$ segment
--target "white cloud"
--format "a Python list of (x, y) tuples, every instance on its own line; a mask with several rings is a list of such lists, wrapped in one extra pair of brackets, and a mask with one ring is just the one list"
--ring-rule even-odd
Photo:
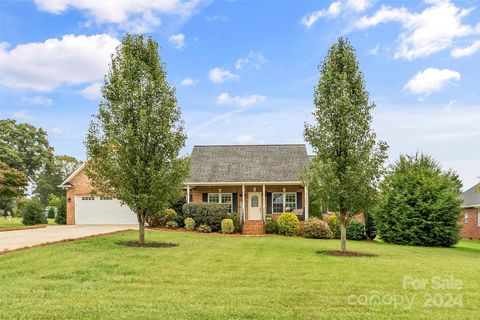
[(22, 110), (15, 112), (12, 114), (13, 118), (18, 119), (16, 120), (24, 121), (31, 120), (33, 118), (32, 116), (28, 114), (26, 110)]
[(409, 60), (420, 57), (424, 57), (451, 47), (456, 38), (464, 37), (472, 34), (474, 30), (472, 26), (462, 24), (462, 18), (466, 17), (474, 8), (463, 9), (459, 7), (447, 0), (444, 1), (432, 2), (432, 4), (419, 13), (411, 12), (405, 8), (394, 8), (387, 6), (383, 6), (370, 17), (364, 16), (355, 23), (355, 27), (359, 29), (363, 29), (376, 26), (382, 23), (393, 22), (399, 23), (405, 31), (400, 34), (397, 40), (399, 44), (394, 53), (394, 58), (403, 58)]
[(55, 127), (51, 129), (51, 132), (55, 134), (56, 135), (60, 135), (64, 132), (59, 128)]
[(371, 5), (371, 0), (347, 0), (346, 6), (349, 8), (350, 8), (357, 12), (361, 12), (363, 11)]
[(79, 93), (87, 99), (94, 100), (96, 100), (101, 99), (102, 95), (101, 93), (102, 83), (100, 82), (96, 82), (87, 86), (83, 89)]
[(253, 94), (254, 95), (236, 96), (232, 97), (226, 92), (222, 92), (217, 98), (217, 104), (232, 104), (244, 107), (251, 105), (260, 103), (264, 101), (265, 101), (266, 97), (264, 96)]
[(247, 65), (250, 65), (256, 69), (260, 69), (261, 65), (262, 65), (268, 62), (268, 60), (260, 53), (252, 51), (250, 51), (248, 55), (246, 57), (238, 58), (236, 61), (234, 65), (237, 70), (243, 69), (242, 68)]
[(336, 1), (331, 3), (327, 9), (324, 9), (316, 11), (312, 13), (308, 14), (302, 18), (301, 23), (308, 29), (312, 27), (320, 18), (334, 18), (338, 16), (340, 14), (341, 10), (341, 3), (340, 1)]
[(191, 77), (188, 77), (184, 79), (180, 82), (181, 87), (182, 86), (194, 86), (200, 81)]
[(462, 48), (454, 48), (451, 53), (452, 56), (456, 58), (461, 57), (468, 56), (473, 54), (480, 50), (480, 40), (479, 40), (477, 41), (476, 41), (469, 46)]
[(180, 50), (184, 48), (185, 44), (185, 36), (183, 33), (179, 33), (177, 34), (172, 35), (169, 37), (169, 41), (175, 46), (175, 48)]
[(427, 68), (413, 76), (407, 83), (404, 88), (412, 93), (417, 94), (421, 94), (428, 95), (432, 93), (440, 90), (448, 84), (454, 81), (459, 81), (461, 77), (459, 72), (448, 69)]
[(368, 53), (372, 55), (376, 55), (379, 54), (380, 50), (380, 46), (378, 43), (375, 47), (369, 50), (368, 49)]
[(20, 103), (22, 104), (31, 105), (39, 105), (50, 106), (53, 104), (53, 100), (49, 98), (46, 98), (40, 95), (36, 95), (38, 96), (27, 97), (23, 97), (20, 99)]
[(86, 14), (88, 18), (94, 21), (98, 24), (116, 24), (122, 29), (137, 33), (142, 33), (150, 31), (161, 24), (160, 14), (177, 16), (177, 19), (188, 17), (195, 11), (201, 2), (197, 0), (190, 1), (174, 0), (104, 0), (100, 1), (96, 0), (34, 0), (38, 9), (55, 14), (61, 14), (70, 9), (76, 9)]
[(73, 85), (92, 82), (102, 79), (107, 70), (111, 55), (120, 42), (116, 39), (106, 34), (99, 34), (90, 36), (82, 35), (65, 35), (60, 39), (53, 38), (40, 42), (34, 42), (18, 45), (10, 50), (4, 45), (0, 47), (0, 84), (13, 89), (27, 89), (48, 92), (64, 84), (69, 84)]
[(212, 82), (217, 83), (222, 83), (228, 80), (238, 79), (239, 75), (233, 73), (228, 70), (225, 70), (221, 68), (217, 67), (212, 69), (209, 72), (209, 78)]
[(233, 142), (237, 144), (263, 144), (265, 143), (263, 139), (259, 139), (252, 135), (248, 134), (240, 134), (234, 138)]

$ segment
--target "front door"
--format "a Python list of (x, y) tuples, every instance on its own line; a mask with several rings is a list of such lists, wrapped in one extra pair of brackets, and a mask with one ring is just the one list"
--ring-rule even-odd
[(249, 192), (248, 195), (248, 220), (262, 220), (262, 196), (261, 192)]

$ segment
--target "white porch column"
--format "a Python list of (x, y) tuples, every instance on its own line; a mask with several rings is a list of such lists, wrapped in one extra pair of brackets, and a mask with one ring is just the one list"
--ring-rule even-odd
[(245, 185), (242, 185), (242, 216), (244, 222), (245, 220)]
[(265, 185), (263, 185), (262, 198), (262, 212), (263, 220), (267, 219), (266, 218), (266, 198), (265, 189)]
[(283, 213), (285, 213), (285, 209), (286, 209), (285, 205), (286, 201), (286, 188), (283, 188), (283, 194), (282, 192), (283, 202)]
[(191, 202), (190, 201), (190, 188), (188, 184), (187, 186), (187, 203)]
[(308, 192), (308, 188), (305, 184), (304, 189), (304, 201), (305, 203), (304, 208), (305, 214), (304, 212), (305, 217), (305, 221), (308, 220), (309, 214), (309, 199)]

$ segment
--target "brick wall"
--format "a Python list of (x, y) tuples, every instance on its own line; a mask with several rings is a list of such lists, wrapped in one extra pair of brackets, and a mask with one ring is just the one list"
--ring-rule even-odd
[[(460, 224), (462, 225), (461, 236), (462, 239), (471, 239), (480, 240), (480, 229), (478, 221), (478, 215), (480, 208), (465, 208), (461, 214), (461, 219)], [(467, 214), (467, 223), (464, 222), (464, 215), (465, 211)]]
[[(204, 193), (219, 193), (219, 189), (223, 193), (237, 193), (238, 195), (237, 207), (239, 212), (241, 211), (242, 203), (242, 186), (225, 186), (221, 187), (217, 186), (213, 187), (202, 186), (198, 186), (191, 189), (190, 192), (192, 196), (192, 202), (203, 202), (202, 195)], [(302, 209), (305, 205), (304, 202), (304, 189), (301, 185), (295, 186), (266, 186), (265, 189), (266, 192), (283, 192), (284, 187), (286, 192), (302, 192)], [(246, 215), (246, 219), (248, 219), (248, 197), (247, 199), (248, 192), (262, 192), (263, 190), (262, 184), (257, 186), (245, 186)]]
[(67, 205), (66, 220), (68, 225), (72, 225), (75, 224), (75, 196), (79, 196), (90, 195), (92, 191), (91, 184), (88, 178), (85, 174), (84, 170), (81, 170), (70, 182), (73, 186), (72, 188), (68, 189), (66, 193), (67, 201)]

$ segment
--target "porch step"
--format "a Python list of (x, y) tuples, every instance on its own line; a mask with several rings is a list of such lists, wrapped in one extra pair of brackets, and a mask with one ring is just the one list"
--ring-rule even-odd
[(260, 220), (261, 221), (248, 221), (248, 220), (244, 222), (243, 227), (242, 234), (247, 235), (263, 235), (265, 232), (264, 226), (264, 222)]

